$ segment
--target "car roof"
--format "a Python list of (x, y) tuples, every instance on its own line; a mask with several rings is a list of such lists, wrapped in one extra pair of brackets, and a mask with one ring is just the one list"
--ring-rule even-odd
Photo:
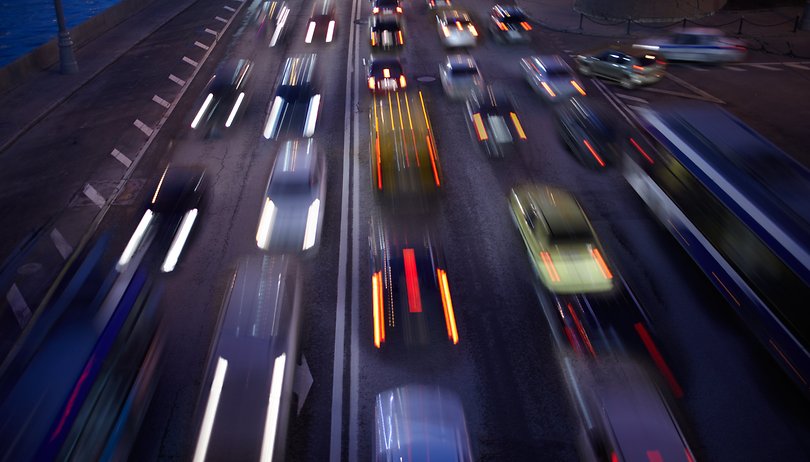
[(226, 90), (232, 87), (239, 86), (244, 80), (253, 64), (251, 59), (236, 59), (228, 61), (220, 66), (217, 70), (213, 78), (211, 85), (211, 91), (214, 92)]
[(451, 55), (447, 57), (446, 64), (449, 64), (450, 68), (454, 70), (461, 69), (478, 69), (474, 58), (468, 55)]
[(313, 169), (315, 169), (317, 160), (317, 147), (315, 141), (311, 138), (295, 140), (288, 141), (282, 144), (275, 160), (271, 182), (280, 181), (290, 182), (295, 181), (307, 181)]
[(549, 70), (563, 70), (570, 71), (571, 69), (567, 62), (566, 63), (560, 55), (537, 55), (528, 57), (529, 61), (536, 65), (546, 69), (546, 73)]
[(400, 60), (397, 58), (372, 58), (370, 65), (370, 69), (372, 72), (379, 71), (384, 68), (389, 68), (395, 70), (402, 71), (402, 66)]
[(536, 204), (540, 210), (551, 234), (556, 236), (577, 235), (592, 235), (591, 231), (586, 217), (579, 204), (571, 193), (562, 189), (546, 185), (540, 185), (530, 190), (532, 202)]
[(170, 164), (164, 171), (153, 196), (150, 208), (158, 212), (167, 212), (175, 210), (184, 210), (193, 205), (194, 199), (202, 194), (205, 186), (205, 168), (197, 165), (179, 166)]

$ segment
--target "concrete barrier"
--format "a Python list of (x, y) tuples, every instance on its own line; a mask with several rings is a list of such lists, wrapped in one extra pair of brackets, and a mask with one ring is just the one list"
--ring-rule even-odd
[[(54, 38), (48, 42), (0, 69), (0, 94), (4, 93), (22, 83), (32, 74), (49, 68), (58, 63), (59, 57), (57, 32), (54, 28)], [(71, 29), (70, 34), (76, 51), (86, 44), (113, 28), (155, 0), (122, 0), (106, 10)], [(81, 61), (78, 62), (81, 70)]]

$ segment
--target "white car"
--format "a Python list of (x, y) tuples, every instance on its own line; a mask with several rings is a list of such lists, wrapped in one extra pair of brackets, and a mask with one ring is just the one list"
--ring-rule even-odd
[(479, 34), (475, 25), (470, 16), (466, 11), (453, 9), (454, 10), (441, 10), (436, 13), (437, 26), (439, 35), (445, 47), (471, 47), (476, 45)]
[(711, 63), (744, 61), (747, 54), (747, 48), (742, 40), (726, 36), (721, 30), (709, 28), (686, 28), (670, 36), (646, 39), (634, 45), (634, 47), (658, 52), (670, 61), (687, 61)]
[(471, 95), (471, 91), (484, 91), (484, 81), (482, 76), (474, 59), (468, 55), (450, 55), (440, 67), (440, 78), (444, 91), (450, 98), (457, 99), (464, 99)]

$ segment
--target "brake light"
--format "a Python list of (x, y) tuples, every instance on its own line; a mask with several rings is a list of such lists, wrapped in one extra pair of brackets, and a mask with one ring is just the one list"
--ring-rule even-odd
[(526, 136), (521, 124), (517, 116), (514, 112), (510, 112), (510, 116), (517, 131), (520, 138), (524, 140), (526, 139)]
[(570, 82), (574, 87), (581, 95), (585, 96), (586, 94), (585, 90), (574, 80), (571, 80)]
[(374, 14), (380, 13), (379, 12), (379, 7), (373, 7), (372, 12)]
[(407, 248), (403, 250), (404, 265), (409, 308), (409, 312), (414, 313), (418, 313), (422, 312), (421, 298), (414, 250), (413, 248)]
[(500, 30), (504, 31), (508, 30), (507, 29), (506, 25), (502, 22), (498, 21), (497, 24)]
[(372, 290), (373, 312), (374, 334), (374, 344), (379, 349), (381, 345), (385, 340), (384, 316), (383, 309), (383, 297), (381, 273), (378, 271), (372, 275)]
[(527, 22), (525, 21), (520, 23), (523, 28), (527, 31), (533, 30), (530, 24)]
[(370, 90), (374, 90), (375, 88), (375, 78), (373, 77), (369, 77), (368, 80), (368, 86)]
[(400, 45), (404, 45), (404, 41), (402, 31), (398, 31), (397, 34), (399, 42)]
[(555, 266), (551, 258), (549, 253), (544, 251), (545, 252), (540, 252), (541, 259), (542, 259), (547, 272), (552, 281), (559, 282), (560, 278)]
[(397, 13), (403, 13), (403, 12), (402, 8), (398, 6), (396, 9)]
[(541, 82), (541, 84), (543, 87), (552, 98), (557, 96), (546, 82)]
[(401, 88), (405, 88), (406, 86), (406, 80), (404, 75), (401, 75), (399, 79), (400, 86)]
[(638, 72), (640, 72), (644, 70), (644, 68), (642, 66), (638, 65), (634, 65), (633, 64), (632, 69)]
[(450, 294), (449, 285), (447, 280), (446, 271), (442, 269), (437, 269), (437, 274), (446, 323), (448, 338), (452, 340), (453, 344), (457, 344), (459, 339), (458, 334), (452, 301)]
[(376, 33), (372, 32), (371, 35), (371, 45), (372, 47), (376, 46)]
[(474, 113), (473, 118), (474, 125), (479, 141), (483, 141), (489, 138), (485, 128), (481, 117), (479, 113)]
[(463, 30), (463, 24), (462, 26), (461, 22), (457, 21), (456, 24), (457, 29), (461, 31)]
[(594, 259), (598, 265), (605, 279), (612, 279), (613, 276), (604, 260), (601, 255), (598, 249), (594, 248), (591, 251), (591, 252)]

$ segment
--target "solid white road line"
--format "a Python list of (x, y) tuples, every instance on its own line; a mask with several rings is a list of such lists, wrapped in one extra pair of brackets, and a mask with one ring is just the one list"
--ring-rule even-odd
[(650, 103), (646, 100), (642, 98), (632, 96), (619, 93), (614, 94), (620, 98), (645, 104), (649, 104)]
[(93, 187), (89, 183), (84, 185), (83, 192), (87, 198), (88, 197), (96, 206), (101, 207), (106, 203), (106, 199)]
[(170, 105), (170, 103), (157, 95), (154, 95), (152, 99), (153, 102), (155, 102), (165, 108), (168, 108)]
[(765, 70), (774, 71), (781, 71), (784, 69), (766, 64), (752, 63), (747, 64), (752, 67), (754, 67)]
[(69, 244), (65, 238), (57, 229), (53, 229), (50, 234), (52, 241), (63, 259), (67, 259), (73, 251), (73, 247)]
[[(665, 77), (670, 79), (682, 86), (701, 96), (707, 100), (720, 104), (724, 104), (726, 103), (722, 100), (713, 96), (707, 92), (669, 73), (665, 73)], [(651, 91), (658, 89), (650, 88), (644, 88)]]
[(117, 160), (122, 163), (125, 167), (129, 168), (132, 163), (132, 162), (128, 157), (118, 150), (117, 149), (113, 149), (111, 153), (112, 156)]
[[(359, 168), (360, 162), (359, 130), (360, 112), (353, 112), (353, 151), (354, 155), (352, 176), (353, 180), (352, 229), (352, 259), (351, 326), (350, 373), (349, 414), (349, 448), (348, 455), (350, 461), (361, 460), (358, 456), (358, 439), (359, 422), (358, 418), (359, 398), (359, 343), (360, 339), (359, 330), (360, 311), (359, 306), (360, 291), (359, 287), (361, 276), (359, 272), (360, 224), (359, 188), (360, 178)], [(353, 92), (354, 102), (359, 103), (360, 90), (358, 77), (361, 73), (356, 59), (359, 54), (359, 47), (360, 41), (355, 35), (354, 46), (354, 62), (350, 61), (350, 65), (354, 65), (357, 71), (350, 81), (354, 84)], [(355, 22), (359, 19), (360, 11), (358, 6), (356, 13)], [(354, 103), (350, 107), (355, 107)]]
[(216, 15), (215, 20), (225, 23), (229, 22), (228, 21), (228, 20), (219, 16), (217, 16)]
[(196, 61), (192, 60), (192, 59), (185, 56), (181, 59), (185, 62), (195, 67), (197, 67), (199, 63)]
[(169, 79), (180, 86), (186, 85), (185, 84), (185, 80), (181, 79), (178, 77), (172, 74), (170, 74), (169, 77)]
[(138, 119), (136, 119), (133, 123), (134, 127), (135, 126), (148, 136), (151, 136), (154, 130), (148, 126)]
[(13, 284), (5, 296), (20, 327), (24, 327), (31, 318), (31, 311), (23, 296), (16, 285), (17, 284)]
[(792, 68), (801, 70), (810, 71), (810, 67), (808, 67), (802, 64), (808, 64), (806, 63), (797, 63), (785, 62), (784, 65)]
[(195, 40), (194, 45), (204, 50), (208, 50), (209, 48), (209, 46), (198, 41), (196, 41)]
[[(341, 437), (342, 433), (344, 362), (345, 344), (346, 288), (347, 252), (349, 202), (350, 162), (351, 157), (350, 146), (351, 130), (347, 130), (344, 134), (343, 172), (341, 210), (340, 243), (338, 268), (337, 295), (333, 373), (332, 402), (330, 429), (330, 462), (340, 462), (342, 451)], [(346, 97), (344, 111), (344, 126), (349, 127), (352, 120), (352, 86), (351, 82), (356, 79), (353, 73), (356, 57), (353, 46), (355, 39), (355, 28), (351, 28), (349, 35), (349, 51), (347, 62)], [(353, 0), (352, 5), (352, 18), (356, 18), (358, 13), (358, 0)], [(352, 293), (353, 307), (356, 302), (356, 295)], [(353, 266), (352, 273), (356, 273), (357, 266)], [(350, 353), (350, 361), (354, 354)], [(353, 232), (353, 238), (356, 232), (356, 228)], [(357, 176), (353, 179), (357, 183)], [(354, 138), (358, 137), (355, 131)], [(354, 213), (359, 213), (355, 208)]]

